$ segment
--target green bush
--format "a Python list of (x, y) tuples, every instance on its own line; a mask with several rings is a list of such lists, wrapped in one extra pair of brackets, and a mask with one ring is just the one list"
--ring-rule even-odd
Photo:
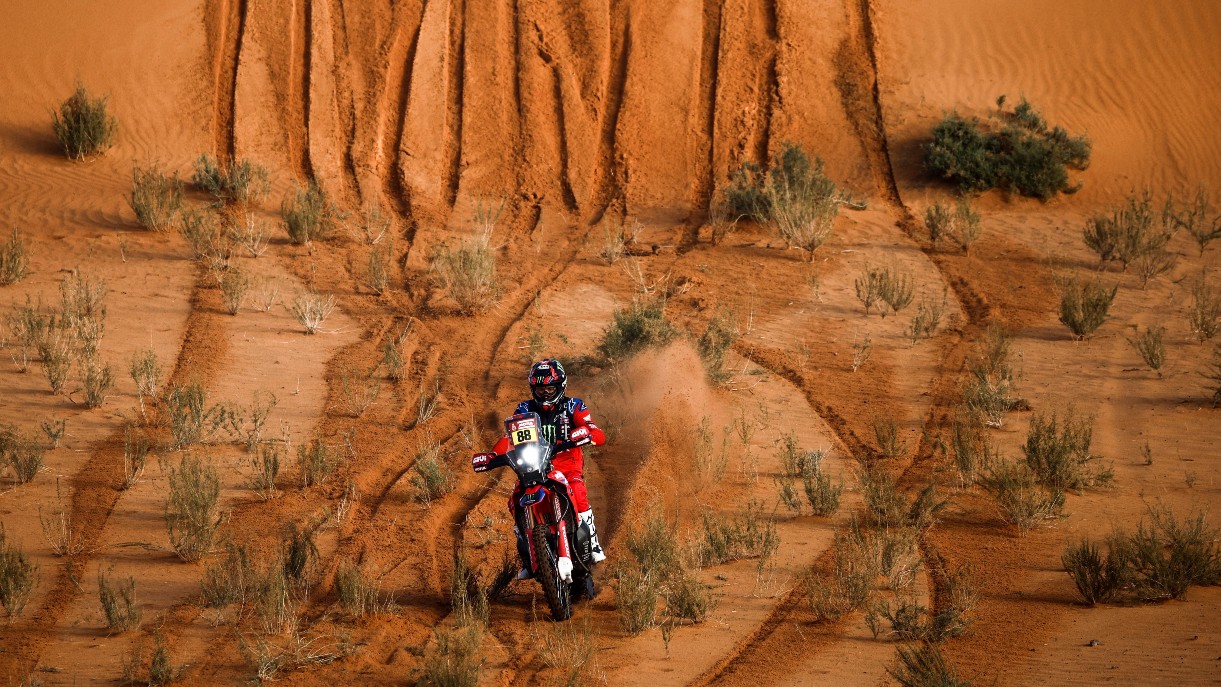
[(649, 347), (661, 346), (673, 339), (676, 333), (674, 328), (665, 317), (663, 300), (643, 301), (634, 301), (628, 309), (616, 309), (613, 314), (613, 322), (605, 331), (598, 347), (598, 352), (602, 358), (608, 361), (621, 361)]
[(1163, 338), (1166, 331), (1165, 327), (1160, 326), (1147, 328), (1143, 332), (1138, 328), (1136, 334), (1127, 341), (1138, 352), (1149, 367), (1159, 373), (1165, 361), (1166, 351)]
[(166, 231), (173, 223), (183, 204), (183, 185), (176, 174), (172, 177), (167, 176), (154, 165), (147, 168), (134, 166), (132, 172), (132, 191), (127, 200), (141, 226), (160, 232)]
[(978, 192), (996, 188), (1045, 200), (1061, 192), (1074, 193), (1080, 186), (1070, 184), (1067, 169), (1084, 170), (1089, 164), (1091, 145), (1087, 137), (1073, 137), (1060, 127), (1049, 129), (1043, 119), (1024, 98), (1011, 112), (1003, 110), (1004, 96), (998, 99), (998, 110), (986, 123), (976, 118), (965, 119), (955, 112), (948, 115), (933, 128), (931, 142), (926, 146), (924, 164), (928, 171), (954, 184), (963, 192)]
[(1092, 418), (1077, 418), (1069, 411), (1062, 417), (1053, 412), (1050, 416), (1037, 413), (1033, 416), (1026, 440), (1022, 447), (1026, 464), (1034, 474), (1039, 482), (1053, 492), (1072, 490), (1079, 492), (1086, 488), (1106, 484), (1112, 479), (1112, 473), (1109, 469), (1095, 470), (1089, 466), (1095, 457), (1090, 452), (1092, 437)]
[(68, 158), (76, 160), (83, 160), (100, 155), (112, 146), (117, 132), (117, 121), (107, 113), (107, 98), (90, 98), (84, 86), (78, 83), (73, 95), (63, 102), (57, 112), (53, 114), (53, 129)]
[(1143, 600), (1183, 599), (1191, 585), (1215, 585), (1221, 582), (1221, 548), (1218, 544), (1219, 531), (1206, 525), (1203, 512), (1179, 521), (1168, 508), (1161, 507), (1149, 507), (1149, 525), (1139, 524), (1135, 533), (1127, 538), (1122, 556), (1126, 557), (1132, 572), (1132, 580), (1137, 596)]

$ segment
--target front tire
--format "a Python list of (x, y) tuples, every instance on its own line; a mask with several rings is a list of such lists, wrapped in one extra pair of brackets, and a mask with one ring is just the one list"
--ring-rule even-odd
[(569, 584), (561, 580), (556, 569), (556, 556), (549, 544), (549, 535), (548, 526), (544, 523), (537, 523), (532, 533), (531, 543), (534, 548), (535, 558), (538, 562), (537, 579), (542, 584), (553, 619), (557, 621), (565, 621), (572, 616), (572, 603)]

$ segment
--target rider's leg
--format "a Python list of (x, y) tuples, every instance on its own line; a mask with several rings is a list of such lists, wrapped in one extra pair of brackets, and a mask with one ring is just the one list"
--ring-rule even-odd
[(604, 561), (606, 557), (598, 539), (592, 509), (588, 501), (587, 492), (582, 473), (578, 471), (573, 474), (565, 473), (573, 494), (574, 504), (578, 512), (577, 514), (580, 522), (586, 525), (590, 533), (592, 558), (595, 563)]

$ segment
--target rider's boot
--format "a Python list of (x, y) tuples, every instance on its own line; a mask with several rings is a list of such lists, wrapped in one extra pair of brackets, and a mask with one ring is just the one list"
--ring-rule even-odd
[(529, 547), (525, 538), (521, 533), (519, 528), (515, 525), (514, 531), (517, 541), (517, 547), (523, 566), (515, 577), (515, 580), (525, 580), (533, 578), (533, 574), (529, 566), (530, 558)]
[(579, 521), (587, 526), (590, 534), (592, 559), (595, 564), (605, 560), (606, 556), (598, 540), (592, 509), (578, 513)]

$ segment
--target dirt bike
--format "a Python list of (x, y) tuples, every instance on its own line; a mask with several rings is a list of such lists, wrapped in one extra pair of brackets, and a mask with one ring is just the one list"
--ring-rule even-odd
[(507, 464), (512, 467), (519, 481), (511, 497), (511, 503), (519, 536), (519, 552), (528, 569), (542, 586), (554, 621), (563, 621), (571, 617), (573, 602), (583, 597), (592, 598), (596, 593), (590, 535), (587, 527), (578, 523), (571, 490), (563, 474), (552, 467), (552, 459), (557, 447), (542, 436), (542, 422), (537, 413), (524, 413), (507, 418), (504, 423), (511, 447), (503, 460), (490, 453), (478, 454), (472, 458), (473, 471), (480, 472)]

